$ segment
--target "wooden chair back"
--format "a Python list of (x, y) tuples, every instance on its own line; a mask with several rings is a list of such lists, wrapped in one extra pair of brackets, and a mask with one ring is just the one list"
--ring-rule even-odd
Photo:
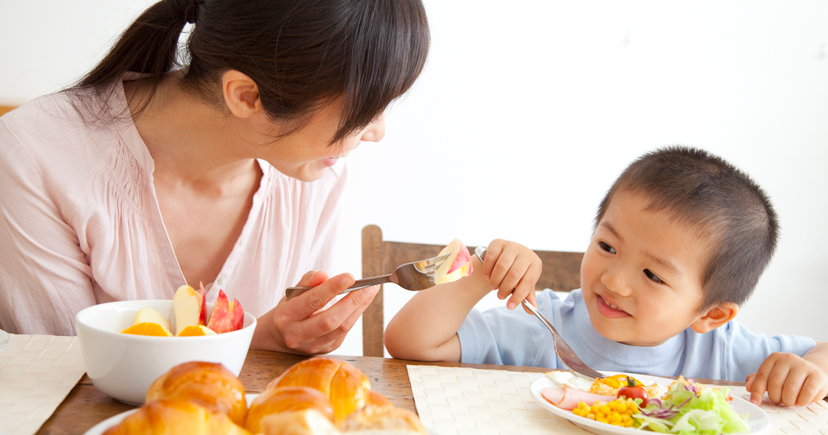
[(4, 115), (4, 114), (9, 112), (15, 109), (17, 107), (11, 106), (6, 106), (0, 105), (0, 116)]
[[(389, 241), (383, 240), (381, 229), (375, 225), (368, 225), (362, 229), (362, 277), (369, 277), (390, 274), (398, 265), (437, 256), (445, 245), (420, 244)], [(537, 285), (537, 289), (552, 289), (556, 291), (569, 291), (580, 288), (580, 267), (584, 252), (534, 251), (542, 259), (543, 271)], [(383, 335), (384, 329), (383, 306), (383, 290), (381, 289), (370, 306), (363, 312), (363, 356), (384, 357)], [(468, 246), (473, 254), (475, 246)]]

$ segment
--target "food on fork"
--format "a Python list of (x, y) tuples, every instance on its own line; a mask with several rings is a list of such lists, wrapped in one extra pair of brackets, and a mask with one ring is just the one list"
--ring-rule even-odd
[[(586, 392), (581, 381), (578, 389), (562, 384), (542, 390), (541, 395), (551, 403), (578, 416), (611, 425), (658, 432), (686, 435), (703, 435), (745, 433), (751, 431), (744, 416), (738, 415), (730, 405), (729, 387), (708, 387), (682, 377), (665, 387), (655, 384), (647, 386), (631, 376), (618, 375), (610, 377), (596, 379)], [(573, 405), (576, 397), (582, 399)], [(552, 371), (546, 374), (551, 379)]]
[(118, 424), (106, 430), (103, 435), (130, 435), (134, 434), (151, 435), (190, 435), (194, 434), (213, 435), (251, 435), (248, 431), (238, 426), (226, 414), (216, 414), (193, 402), (182, 400), (159, 400), (145, 404), (134, 413), (126, 417)]
[(452, 282), (464, 277), (472, 274), (472, 268), (471, 255), (465, 245), (459, 239), (455, 239), (441, 251), (438, 256), (449, 255), (449, 257), (435, 270), (434, 277), (435, 284), (442, 284)]
[(149, 387), (146, 397), (146, 403), (163, 399), (186, 400), (201, 406), (214, 413), (225, 414), (238, 425), (244, 425), (246, 416), (248, 411), (244, 387), (237, 377), (220, 363), (202, 362), (185, 362), (174, 367), (154, 381)]

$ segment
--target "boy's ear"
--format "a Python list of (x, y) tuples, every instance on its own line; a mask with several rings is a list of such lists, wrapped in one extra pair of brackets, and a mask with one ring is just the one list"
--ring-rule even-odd
[(702, 334), (715, 329), (725, 324), (734, 318), (738, 314), (739, 308), (737, 304), (730, 302), (725, 302), (718, 306), (710, 309), (691, 325), (689, 326), (696, 332)]
[(233, 115), (240, 118), (245, 118), (262, 111), (261, 100), (257, 84), (247, 75), (237, 70), (228, 70), (222, 76), (222, 90), (225, 103)]

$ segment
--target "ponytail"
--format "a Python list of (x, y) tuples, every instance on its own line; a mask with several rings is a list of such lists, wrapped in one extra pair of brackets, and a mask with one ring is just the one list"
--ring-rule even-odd
[(130, 72), (145, 74), (147, 80), (151, 83), (149, 95), (139, 105), (136, 112), (143, 110), (149, 102), (164, 74), (179, 66), (177, 59), (179, 37), (184, 26), (189, 22), (195, 22), (201, 0), (161, 0), (143, 12), (123, 33), (115, 45), (99, 64), (81, 79), (73, 88), (77, 90), (91, 90), (99, 95), (109, 89), (112, 85), (121, 81), (125, 73)]

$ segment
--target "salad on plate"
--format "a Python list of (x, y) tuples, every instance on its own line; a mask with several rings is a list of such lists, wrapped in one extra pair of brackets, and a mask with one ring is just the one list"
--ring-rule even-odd
[[(665, 386), (654, 382), (647, 384), (632, 376), (623, 374), (597, 379), (592, 382), (571, 372), (553, 371), (546, 374), (552, 385), (540, 390), (540, 394), (548, 403), (577, 417), (612, 426), (681, 435), (709, 435), (751, 433), (747, 413), (741, 414), (735, 411), (732, 405), (733, 398), (729, 395), (729, 386), (713, 387), (700, 384), (690, 378), (680, 378)], [(573, 422), (578, 422), (576, 417)]]

